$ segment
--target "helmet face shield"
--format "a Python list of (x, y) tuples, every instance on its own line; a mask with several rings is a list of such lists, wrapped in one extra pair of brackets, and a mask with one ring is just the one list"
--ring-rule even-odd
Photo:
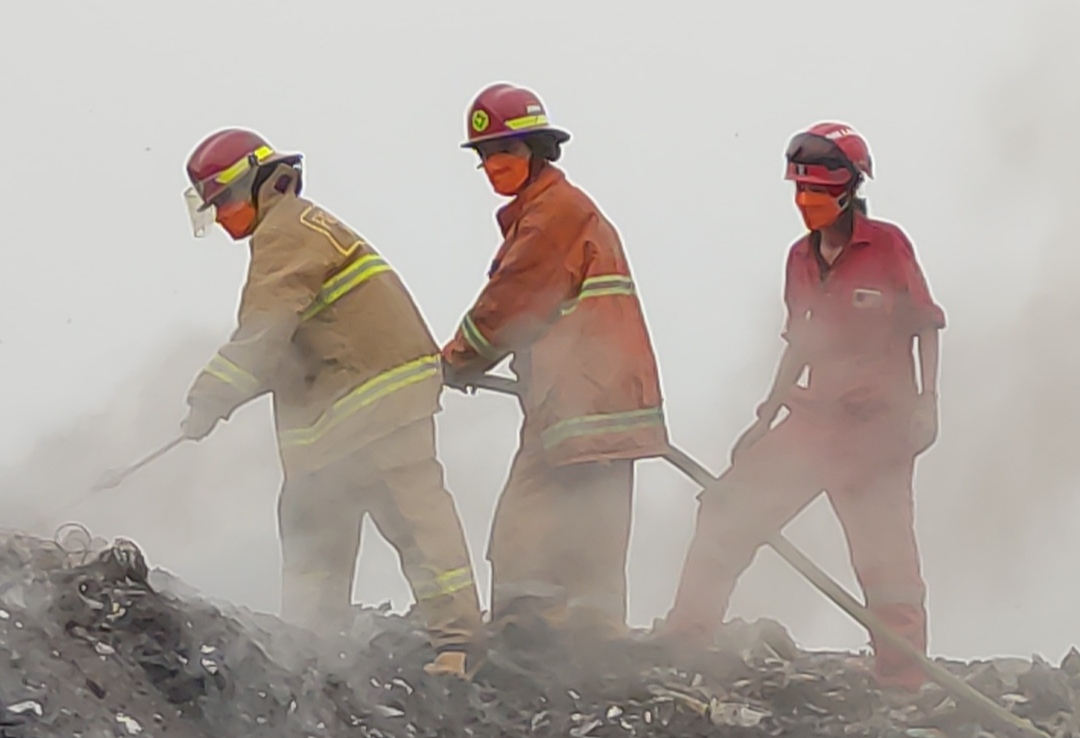
[(212, 203), (205, 203), (194, 187), (189, 187), (184, 192), (184, 199), (192, 229), (195, 238), (203, 238), (216, 219), (216, 211)]

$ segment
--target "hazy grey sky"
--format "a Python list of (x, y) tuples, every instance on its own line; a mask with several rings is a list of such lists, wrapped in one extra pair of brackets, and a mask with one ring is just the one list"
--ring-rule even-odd
[[(498, 240), (491, 212), (500, 204), (460, 143), (466, 104), (487, 83), (504, 79), (537, 89), (555, 120), (575, 134), (563, 161), (571, 177), (595, 197), (623, 233), (659, 354), (673, 438), (719, 472), (732, 441), (767, 388), (778, 349), (784, 252), (802, 228), (782, 176), (782, 149), (794, 130), (822, 119), (845, 119), (869, 137), (879, 178), (867, 188), (872, 213), (899, 222), (908, 232), (951, 325), (943, 337), (943, 439), (919, 466), (919, 527), (930, 590), (932, 650), (960, 656), (1034, 652), (1057, 658), (1080, 636), (1080, 596), (1072, 582), (1080, 552), (1077, 454), (1080, 356), (1072, 337), (1080, 310), (1070, 215), (1077, 202), (1080, 116), (1076, 2), (806, 2), (632, 4), (552, 0), (541, 5), (496, 3), (114, 2), (9, 3), (0, 18), (4, 157), (0, 318), (0, 521), (49, 528), (69, 516), (35, 517), (85, 488), (103, 468), (128, 462), (174, 433), (187, 384), (231, 326), (247, 253), (220, 233), (200, 242), (191, 239), (181, 196), (185, 155), (204, 134), (229, 124), (257, 128), (280, 149), (305, 153), (308, 194), (366, 235), (402, 273), (440, 341), (448, 336), (480, 286)], [(249, 407), (215, 435), (74, 512), (98, 533), (136, 538), (156, 562), (213, 594), (267, 609), (277, 605), (277, 550), (273, 505), (278, 479), (267, 404)], [(447, 396), (440, 444), (485, 588), (488, 574), (482, 558), (491, 509), (516, 441), (517, 413), (506, 399)], [(694, 489), (661, 463), (643, 465), (631, 566), (633, 620), (644, 624), (667, 609), (692, 525)], [(809, 647), (860, 646), (864, 634), (767, 553), (746, 577), (735, 599), (736, 615), (778, 617)], [(819, 505), (788, 529), (793, 538), (851, 587), (839, 527)], [(366, 599), (407, 603), (407, 591), (385, 546), (369, 536), (357, 592)]]

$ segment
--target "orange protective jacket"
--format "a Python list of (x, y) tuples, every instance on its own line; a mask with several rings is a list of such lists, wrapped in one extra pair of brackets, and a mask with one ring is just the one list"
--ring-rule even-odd
[(618, 232), (587, 195), (567, 181), (563, 172), (548, 164), (497, 216), (504, 238), (490, 270), (488, 282), (452, 340), (443, 350), (443, 361), (464, 375), (487, 370), (514, 353), (512, 368), (523, 384), (524, 444), (539, 442), (548, 461), (555, 466), (594, 460), (645, 458), (662, 454), (668, 446), (656, 360)]

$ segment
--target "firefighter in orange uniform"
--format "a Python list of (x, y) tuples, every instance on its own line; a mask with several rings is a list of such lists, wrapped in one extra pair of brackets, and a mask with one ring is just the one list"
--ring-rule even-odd
[(186, 437), (200, 440), (241, 405), (265, 393), (271, 393), (285, 478), (278, 509), (283, 552), (283, 617), (313, 630), (330, 630), (347, 625), (362, 520), (366, 513), (397, 551), (438, 654), (428, 672), (464, 674), (466, 653), (482, 625), (465, 539), (436, 454), (434, 420), (441, 388), (438, 349), (408, 291), (386, 261), (361, 237), (317, 205), (301, 197), (300, 155), (275, 152), (258, 133), (230, 128), (210, 135), (191, 153), (186, 170), (192, 186), (186, 194), (198, 237), (215, 221), (235, 240), (249, 239), (250, 265), (241, 298), (236, 332), (197, 377), (187, 399), (191, 409), (183, 425)]
[[(873, 172), (866, 140), (844, 123), (822, 123), (794, 136), (787, 152), (787, 178), (795, 183), (795, 200), (809, 232), (790, 249), (786, 270), (787, 344), (771, 392), (758, 409), (758, 419), (734, 445), (732, 465), (721, 484), (702, 494), (696, 529), (673, 608), (665, 624), (666, 637), (700, 643), (710, 641), (723, 618), (731, 592), (759, 546), (780, 529), (824, 489), (844, 528), (852, 562), (870, 611), (919, 649), (926, 649), (925, 591), (914, 530), (913, 477), (916, 457), (934, 443), (937, 433), (938, 331), (946, 326), (943, 312), (933, 300), (909, 239), (897, 225), (868, 217), (857, 187)], [(874, 641), (876, 678), (881, 686), (916, 690), (925, 679), (919, 666), (887, 643)], [(913, 358), (914, 341), (918, 340), (919, 380)], [(782, 406), (790, 413), (775, 423)]]
[(503, 238), (483, 289), (442, 354), (446, 383), (459, 388), (512, 353), (512, 368), (523, 388), (520, 446), (496, 510), (488, 551), (493, 573), (492, 614), (496, 622), (508, 615), (543, 618), (550, 625), (615, 637), (624, 633), (626, 617), (626, 559), (630, 529), (635, 460), (662, 454), (667, 444), (657, 367), (638, 297), (619, 235), (594, 202), (554, 165), (569, 134), (550, 125), (540, 99), (527, 89), (499, 83), (483, 90), (468, 109), (466, 147), (475, 150), (495, 193), (513, 199), (496, 214)]

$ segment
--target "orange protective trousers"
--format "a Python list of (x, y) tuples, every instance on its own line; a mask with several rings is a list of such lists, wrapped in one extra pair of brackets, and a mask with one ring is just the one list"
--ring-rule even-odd
[[(702, 494), (696, 528), (667, 627), (672, 633), (709, 640), (722, 623), (733, 590), (741, 573), (749, 566), (758, 548), (787, 524), (824, 489), (844, 529), (852, 563), (870, 611), (924, 653), (927, 639), (925, 592), (914, 529), (913, 480), (914, 456), (909, 450), (907, 416), (863, 422), (848, 418), (825, 418), (796, 409), (756, 444), (743, 452), (719, 485)], [(874, 640), (875, 675), (880, 685), (916, 689), (925, 680), (919, 667), (900, 652)]]
[(593, 461), (553, 467), (545, 461), (542, 451), (530, 449), (528, 444), (519, 451), (495, 512), (488, 553), (492, 568), (492, 617), (496, 622), (509, 615), (525, 614), (540, 617), (556, 628), (587, 629), (602, 637), (617, 637), (625, 632), (627, 608), (626, 562), (630, 535), (634, 477), (632, 460)]

